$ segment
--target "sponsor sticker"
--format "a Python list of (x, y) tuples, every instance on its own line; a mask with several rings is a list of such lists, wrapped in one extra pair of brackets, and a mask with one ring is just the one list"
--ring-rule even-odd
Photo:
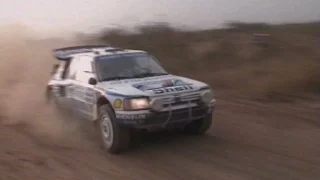
[(163, 94), (175, 92), (181, 92), (191, 90), (195, 89), (194, 88), (194, 86), (190, 85), (183, 85), (181, 86), (167, 87), (155, 89), (152, 90), (154, 93), (158, 95), (159, 94)]
[(145, 114), (116, 114), (116, 118), (118, 119), (127, 120), (134, 120), (145, 119), (147, 115)]

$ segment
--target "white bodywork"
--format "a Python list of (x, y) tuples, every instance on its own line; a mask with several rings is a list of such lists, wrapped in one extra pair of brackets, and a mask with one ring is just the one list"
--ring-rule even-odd
[[(145, 96), (150, 97), (151, 100), (156, 98), (159, 99), (165, 103), (170, 103), (178, 95), (182, 102), (200, 98), (203, 91), (212, 91), (207, 84), (188, 78), (169, 74), (169, 75), (122, 80), (99, 82), (95, 85), (90, 85), (88, 82), (91, 77), (96, 78), (92, 64), (94, 59), (98, 55), (94, 53), (81, 53), (73, 56), (69, 69), (64, 79), (60, 78), (64, 70), (65, 62), (63, 61), (60, 62), (60, 67), (56, 73), (52, 77), (48, 84), (53, 87), (62, 85), (67, 87), (67, 98), (72, 98), (76, 100), (87, 104), (87, 107), (81, 110), (88, 114), (91, 120), (95, 120), (97, 117), (97, 104), (98, 98), (102, 96), (106, 98), (114, 108), (117, 117), (133, 114), (132, 118), (136, 117), (138, 118), (149, 112), (148, 110), (138, 111), (140, 112), (132, 111), (124, 111), (123, 109), (114, 107), (113, 102), (118, 99), (122, 99), (129, 97)], [(126, 51), (116, 52), (111, 52), (113, 53), (103, 51), (99, 52), (99, 56), (118, 53), (122, 54), (125, 53), (144, 52), (145, 51), (127, 50)], [(189, 104), (176, 105), (175, 107), (167, 107), (161, 110), (166, 111), (170, 108), (170, 110), (196, 106), (196, 104), (189, 103)], [(171, 86), (166, 86), (165, 83), (171, 83)], [(213, 99), (212, 105), (213, 107), (214, 100)]]

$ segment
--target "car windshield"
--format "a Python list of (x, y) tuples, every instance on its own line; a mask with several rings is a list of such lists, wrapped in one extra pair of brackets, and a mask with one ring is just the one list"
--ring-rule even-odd
[(139, 78), (164, 75), (168, 74), (160, 64), (156, 61), (154, 57), (145, 53), (136, 53), (132, 54), (124, 54), (118, 55), (120, 54), (102, 56), (96, 57), (96, 67), (98, 75), (101, 81), (115, 80), (135, 78)]

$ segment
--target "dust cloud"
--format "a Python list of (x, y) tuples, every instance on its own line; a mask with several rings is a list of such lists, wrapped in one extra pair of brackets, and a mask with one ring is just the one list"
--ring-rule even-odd
[(52, 48), (75, 43), (76, 42), (67, 42), (61, 39), (61, 41), (57, 40), (53, 41), (49, 40), (35, 40), (36, 34), (22, 26), (7, 26), (1, 28), (0, 35), (0, 68), (1, 102), (1, 122), (6, 125), (19, 126), (23, 126), (25, 130), (34, 135), (47, 137), (51, 140), (60, 140), (64, 139), (68, 133), (76, 133), (79, 125), (65, 116), (56, 113), (52, 105), (48, 105), (45, 99), (45, 91), (46, 83), (50, 77), (50, 73), (52, 66), (56, 62), (51, 53)]

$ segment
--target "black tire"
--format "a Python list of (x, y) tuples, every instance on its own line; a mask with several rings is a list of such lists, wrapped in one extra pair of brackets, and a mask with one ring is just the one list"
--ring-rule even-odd
[(212, 124), (212, 114), (213, 113), (209, 114), (203, 118), (199, 120), (194, 121), (190, 123), (184, 128), (184, 132), (188, 134), (195, 135), (201, 135), (206, 133), (210, 128)]
[[(99, 137), (101, 143), (102, 149), (109, 153), (115, 154), (120, 153), (127, 150), (128, 149), (130, 145), (130, 141), (131, 129), (129, 128), (119, 126), (116, 122), (115, 114), (114, 113), (110, 106), (106, 104), (99, 107), (99, 116), (95, 123), (98, 131)], [(104, 128), (106, 128), (103, 123), (107, 123), (109, 127), (107, 127), (108, 129), (110, 137), (105, 137)]]

